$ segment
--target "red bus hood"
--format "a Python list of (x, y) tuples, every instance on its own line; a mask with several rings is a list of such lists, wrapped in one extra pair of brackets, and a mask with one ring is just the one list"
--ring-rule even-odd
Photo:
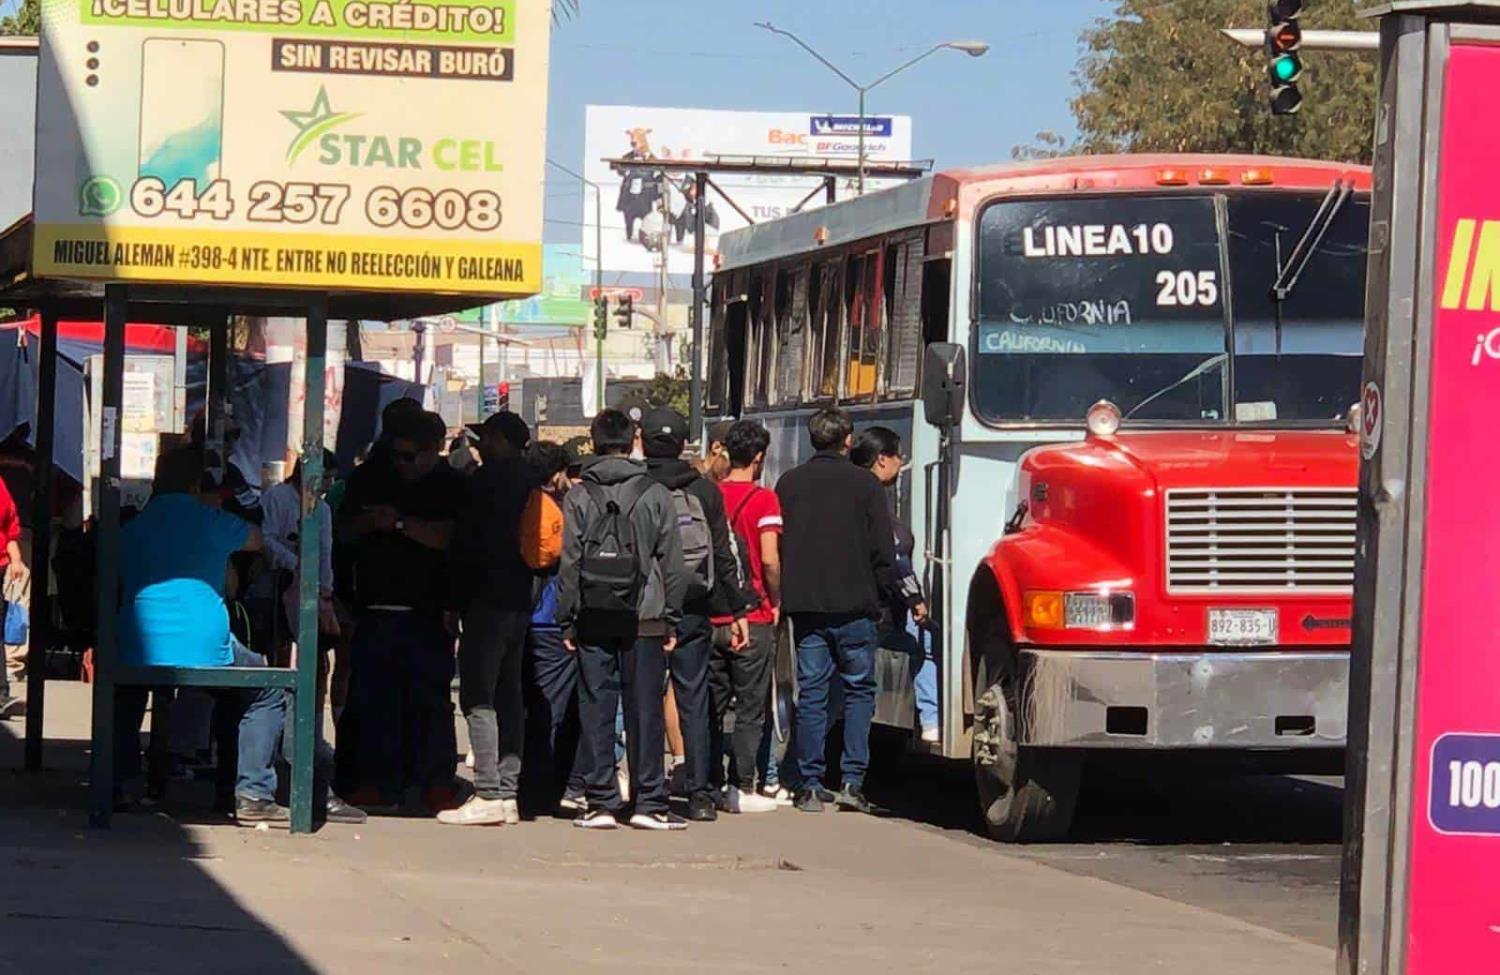
[(1238, 430), (1232, 431), (1130, 431), (1100, 443), (1148, 475), (1160, 489), (1226, 487), (1354, 487), (1358, 481), (1358, 437), (1343, 431)]

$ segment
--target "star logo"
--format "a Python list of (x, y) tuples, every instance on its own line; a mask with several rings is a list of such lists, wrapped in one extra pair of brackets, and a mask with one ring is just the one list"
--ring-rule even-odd
[(305, 111), (282, 110), (280, 114), (299, 130), (288, 145), (287, 158), (289, 163), (295, 163), (300, 154), (326, 132), (359, 117), (363, 113), (333, 112), (325, 88), (321, 86), (310, 109)]

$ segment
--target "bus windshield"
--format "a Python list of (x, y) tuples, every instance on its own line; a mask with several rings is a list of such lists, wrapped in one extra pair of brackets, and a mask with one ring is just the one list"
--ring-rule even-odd
[(1004, 201), (989, 205), (980, 216), (971, 400), (979, 416), (990, 422), (1080, 421), (1090, 404), (1108, 398), (1133, 421), (1216, 423), (1328, 422), (1340, 420), (1356, 400), (1360, 375), (1368, 200), (1344, 199), (1290, 293), (1275, 301), (1271, 286), (1316, 215), (1323, 193), (1249, 191), (1224, 195), (1224, 234), (1213, 195), (1171, 195)]

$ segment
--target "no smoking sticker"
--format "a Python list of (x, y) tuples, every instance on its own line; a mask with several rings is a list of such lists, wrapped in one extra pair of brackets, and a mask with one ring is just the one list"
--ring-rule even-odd
[(1379, 386), (1372, 381), (1365, 384), (1361, 399), (1360, 433), (1361, 437), (1361, 453), (1364, 460), (1368, 461), (1372, 459), (1380, 445), (1383, 426), (1383, 399)]

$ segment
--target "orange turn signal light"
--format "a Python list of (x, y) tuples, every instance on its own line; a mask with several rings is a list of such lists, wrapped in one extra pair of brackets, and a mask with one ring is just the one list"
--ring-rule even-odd
[(1157, 171), (1156, 181), (1158, 185), (1173, 186), (1183, 186), (1188, 184), (1187, 174), (1182, 170), (1169, 168)]
[(1045, 629), (1063, 629), (1065, 622), (1065, 611), (1064, 594), (1059, 591), (1028, 591), (1023, 594), (1023, 617), (1024, 625), (1030, 628)]
[(1270, 185), (1274, 182), (1273, 173), (1269, 169), (1252, 168), (1244, 171), (1241, 176), (1241, 184), (1246, 185)]
[(1230, 180), (1227, 174), (1220, 170), (1211, 168), (1205, 168), (1200, 172), (1198, 180), (1200, 185), (1225, 185), (1229, 184)]

